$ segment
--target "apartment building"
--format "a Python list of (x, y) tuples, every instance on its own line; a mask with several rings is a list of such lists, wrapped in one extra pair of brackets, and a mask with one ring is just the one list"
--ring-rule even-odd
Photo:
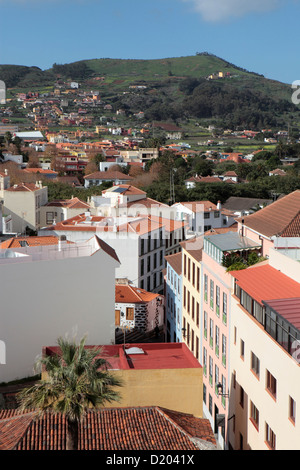
[(238, 450), (299, 450), (300, 416), (299, 410), (300, 396), (300, 359), (299, 355), (300, 337), (300, 277), (299, 262), (271, 248), (269, 261), (245, 270), (232, 272), (234, 294), (232, 298), (230, 334), (230, 359), (231, 371), (228, 402), (233, 417), (228, 424), (228, 439), (229, 447)]
[[(181, 243), (182, 251), (182, 341), (186, 343), (189, 348), (196, 358), (196, 359), (200, 361), (201, 324), (201, 283), (202, 269), (201, 265), (203, 246), (203, 237), (196, 237)], [(204, 365), (203, 366), (203, 372), (205, 372)]]
[(106, 241), (116, 252), (120, 260), (120, 265), (116, 270), (116, 278), (127, 278), (136, 287), (152, 292), (163, 294), (164, 288), (163, 274), (165, 250), (165, 226), (158, 220), (151, 219), (151, 216), (129, 217), (107, 217), (93, 216), (88, 212), (45, 228), (39, 231), (39, 235), (64, 235), (67, 240), (75, 242), (87, 240), (95, 233), (101, 240)]
[[(204, 369), (204, 408), (205, 414), (210, 420), (222, 448), (226, 448), (227, 424), (230, 412), (227, 399), (224, 395), (228, 393), (230, 374), (229, 342), (230, 322), (232, 278), (227, 270), (229, 258), (234, 263), (237, 255), (246, 261), (250, 254), (259, 252), (260, 246), (235, 232), (228, 231), (227, 233), (205, 235), (203, 244), (202, 261), (202, 274), (203, 278), (202, 293), (202, 315), (201, 358)], [(224, 419), (221, 427), (218, 421), (219, 415), (223, 415)]]
[(114, 250), (105, 242), (91, 235), (90, 239), (82, 243), (57, 243), (45, 236), (45, 243), (40, 236), (38, 244), (22, 243), (18, 246), (10, 244), (10, 249), (0, 249), (1, 298), (5, 300), (5, 308), (1, 310), (0, 327), (0, 342), (5, 345), (5, 361), (0, 362), (0, 378), (5, 382), (35, 375), (34, 364), (41, 351), (44, 344), (55, 345), (58, 337), (80, 338), (87, 334), (87, 344), (95, 344), (99, 343), (110, 344), (114, 343), (115, 333), (115, 271), (120, 262)]
[(28, 228), (33, 230), (37, 230), (41, 228), (41, 207), (48, 203), (48, 190), (47, 186), (42, 186), (42, 182), (37, 182), (36, 184), (32, 183), (25, 183), (17, 184), (6, 189), (4, 191), (3, 211), (6, 215), (10, 215), (12, 219), (12, 231), (15, 233), (23, 233)]
[(165, 299), (166, 321), (165, 327), (166, 341), (169, 342), (182, 342), (182, 253), (180, 252), (165, 257), (166, 263), (165, 286)]

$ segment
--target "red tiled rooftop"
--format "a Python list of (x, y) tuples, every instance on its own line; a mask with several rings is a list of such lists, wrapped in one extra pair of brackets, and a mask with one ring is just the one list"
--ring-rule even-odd
[(6, 191), (14, 192), (21, 191), (25, 191), (32, 192), (40, 189), (41, 188), (33, 183), (22, 183), (13, 186), (7, 189)]
[(189, 253), (189, 255), (193, 257), (196, 261), (201, 261), (202, 259), (203, 245), (203, 236), (197, 236), (199, 237), (194, 237), (190, 239), (180, 242), (181, 247)]
[(56, 175), (58, 174), (58, 172), (51, 170), (39, 168), (27, 168), (22, 171), (29, 173), (40, 173), (41, 175), (45, 174)]
[(210, 229), (203, 234), (205, 235), (209, 235), (220, 234), (230, 232), (236, 232), (238, 229), (238, 225), (239, 224), (235, 223), (229, 227), (213, 228)]
[[(22, 246), (22, 242), (26, 242), (28, 244), (25, 246), (40, 246), (57, 245), (59, 240), (57, 236), (29, 236), (27, 237), (14, 237), (7, 239), (9, 240), (4, 241), (0, 244), (0, 248), (2, 249), (15, 248), (19, 248)], [(68, 242), (66, 243), (70, 243), (72, 242)]]
[[(47, 230), (64, 231), (88, 231), (97, 233), (102, 231), (105, 232), (112, 232), (135, 233), (139, 235), (143, 235), (163, 227), (164, 225), (160, 222), (158, 217), (156, 221), (151, 216), (145, 215), (130, 218), (130, 216), (126, 222), (121, 223), (115, 227), (113, 218), (101, 216), (90, 216), (89, 221), (84, 213), (48, 227)], [(115, 222), (119, 222), (117, 218)]]
[(98, 244), (101, 249), (102, 250), (114, 259), (119, 263), (120, 263), (120, 261), (116, 252), (112, 247), (103, 240), (96, 236), (96, 240)]
[(290, 278), (268, 264), (261, 265), (263, 266), (258, 265), (242, 270), (229, 272), (235, 278), (238, 285), (255, 300), (261, 304), (264, 301), (279, 299), (294, 298), (300, 297), (300, 284)]
[(279, 199), (266, 207), (263, 208), (257, 212), (246, 217), (237, 219), (239, 223), (244, 219), (244, 225), (267, 237), (277, 236), (288, 237), (300, 237), (300, 190), (297, 190), (284, 197)]
[(65, 207), (72, 209), (78, 209), (76, 208), (86, 209), (90, 207), (89, 204), (83, 201), (76, 197), (72, 197), (74, 198), (63, 200), (53, 200), (47, 204), (46, 205), (46, 206)]
[(213, 210), (212, 211), (218, 210), (216, 205), (211, 202), (207, 200), (203, 200), (205, 201), (199, 201), (183, 202), (179, 203), (194, 212), (200, 212)]
[(131, 208), (129, 207), (136, 206), (141, 206), (145, 207), (150, 208), (154, 206), (160, 206), (169, 207), (165, 204), (160, 202), (153, 199), (146, 197), (148, 198), (139, 199), (135, 201), (131, 201), (126, 203), (126, 207)]
[[(199, 450), (194, 440), (201, 439), (202, 444), (206, 444), (208, 449), (216, 446), (214, 435), (208, 420), (194, 417), (188, 414), (180, 413), (154, 406), (152, 407), (118, 408), (107, 408), (100, 411), (88, 411), (79, 426), (79, 450), (131, 450), (135, 451), (152, 450), (156, 451), (187, 450), (195, 451)], [(66, 420), (63, 414), (54, 414), (47, 412), (40, 418), (36, 412), (21, 412), (17, 410), (2, 410), (0, 414), (0, 450), (66, 450)]]
[(146, 192), (134, 186), (130, 185), (122, 184), (124, 185), (119, 185), (113, 186), (107, 189), (102, 191), (102, 194), (105, 194), (106, 192), (110, 192), (116, 188), (123, 188), (124, 190), (124, 192), (122, 192), (122, 195), (146, 195)]
[(115, 303), (141, 303), (148, 302), (154, 299), (159, 296), (158, 294), (146, 291), (146, 290), (129, 285), (117, 284), (115, 287)]
[[(101, 357), (105, 357), (112, 369), (125, 370), (133, 369), (140, 370), (149, 370), (178, 369), (201, 368), (200, 364), (195, 358), (184, 343), (132, 343), (128, 344), (122, 345), (88, 346), (89, 347), (96, 347), (101, 353)], [(43, 353), (48, 355), (59, 354), (59, 347), (55, 346), (48, 346), (44, 348)]]

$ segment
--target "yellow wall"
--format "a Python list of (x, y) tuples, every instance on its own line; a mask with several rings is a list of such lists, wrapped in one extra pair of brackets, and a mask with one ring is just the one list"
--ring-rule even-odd
[(121, 407), (150, 406), (158, 406), (185, 413), (189, 413), (197, 417), (203, 417), (202, 412), (202, 404), (203, 400), (202, 389), (202, 368), (189, 368), (189, 369), (129, 370), (115, 370), (110, 372), (117, 375), (123, 382), (123, 386), (117, 389), (121, 396), (121, 400), (115, 404), (107, 403), (106, 407), (116, 406)]

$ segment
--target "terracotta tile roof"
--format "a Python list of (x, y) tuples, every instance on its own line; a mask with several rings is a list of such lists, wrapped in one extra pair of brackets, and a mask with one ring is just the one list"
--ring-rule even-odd
[(229, 179), (224, 180), (225, 183), (228, 184), (237, 184), (237, 182), (233, 180), (231, 178)]
[[(126, 221), (128, 222), (121, 223), (114, 228), (114, 220), (108, 217), (96, 216), (91, 216), (89, 222), (84, 214), (80, 214), (64, 221), (57, 223), (56, 225), (47, 227), (47, 230), (64, 231), (71, 231), (110, 232), (122, 232), (135, 233), (139, 235), (144, 235), (158, 229), (163, 227), (163, 224), (155, 220), (151, 220), (149, 215), (135, 217)], [(117, 218), (115, 222), (118, 222)]]
[(187, 414), (175, 411), (162, 408), (162, 411), (168, 416), (175, 422), (191, 436), (199, 439), (199, 438), (211, 443), (211, 444), (216, 445), (215, 437), (212, 431), (211, 425), (209, 419), (199, 419)]
[(147, 198), (140, 199), (135, 201), (133, 201), (126, 203), (126, 207), (131, 208), (129, 207), (136, 206), (143, 206), (149, 208), (153, 207), (154, 206), (160, 206), (169, 207), (165, 204), (160, 202), (153, 199), (147, 197)]
[(244, 219), (244, 225), (249, 228), (254, 230), (259, 233), (268, 237), (276, 236), (287, 237), (300, 237), (300, 190), (297, 190), (284, 197), (279, 199), (268, 206), (251, 215), (236, 220), (241, 223)]
[(5, 411), (0, 411), (0, 450), (11, 450), (15, 448), (23, 437), (35, 416), (35, 413), (20, 414), (14, 410), (9, 410)]
[(194, 176), (190, 178), (184, 181), (186, 181), (186, 182), (205, 183), (221, 183), (224, 181), (220, 178), (215, 176), (208, 176), (204, 177), (200, 176)]
[[(190, 450), (194, 451), (199, 450), (195, 440), (200, 439), (207, 444), (208, 449), (216, 444), (213, 433), (208, 421), (187, 414), (179, 413), (157, 407), (139, 407), (137, 408), (110, 408), (99, 411), (89, 411), (81, 422), (79, 430), (79, 450), (135, 450), (139, 451), (146, 450)], [(40, 417), (34, 412), (20, 412), (16, 410), (7, 411), (0, 411), (0, 450), (65, 450), (66, 442), (66, 421), (63, 415), (47, 413)]]
[(188, 227), (188, 223), (185, 221), (170, 219), (169, 219), (165, 217), (161, 217), (153, 215), (149, 215), (148, 217), (149, 219), (160, 223), (165, 227), (165, 230), (168, 234), (168, 232), (172, 232), (176, 230), (179, 230), (185, 227)]
[(160, 296), (158, 294), (146, 291), (146, 290), (129, 285), (117, 284), (115, 287), (115, 303), (143, 303), (148, 302)]
[(238, 229), (238, 225), (239, 224), (235, 223), (229, 227), (213, 228), (212, 228), (204, 233), (204, 235), (209, 235), (220, 234), (230, 232), (236, 232)]
[(86, 179), (90, 179), (109, 180), (129, 180), (127, 181), (133, 180), (133, 178), (121, 172), (117, 171), (99, 171), (88, 175), (83, 178)]
[(300, 297), (300, 284), (290, 278), (268, 264), (261, 265), (259, 264), (240, 271), (233, 271), (229, 273), (235, 278), (238, 285), (254, 299), (261, 304), (264, 301), (279, 299), (295, 298)]
[(76, 197), (72, 197), (74, 198), (63, 200), (53, 200), (47, 204), (45, 205), (47, 206), (64, 207), (72, 209), (76, 209), (79, 208), (83, 209), (87, 209), (91, 206), (89, 204), (83, 201)]
[(165, 259), (169, 265), (173, 268), (178, 275), (181, 275), (182, 273), (182, 252), (179, 252), (174, 254), (166, 256), (165, 255)]
[(198, 236), (200, 237), (194, 237), (188, 240), (186, 240), (180, 243), (181, 247), (189, 253), (196, 261), (200, 261), (202, 260), (203, 242), (203, 236)]
[(117, 255), (115, 250), (108, 244), (103, 240), (96, 236), (97, 243), (98, 243), (100, 248), (106, 253), (114, 259), (119, 263), (120, 263), (120, 261)]
[(51, 170), (39, 168), (27, 168), (23, 170), (23, 171), (27, 173), (40, 173), (41, 175), (44, 174), (57, 175), (58, 173), (58, 172)]
[(74, 186), (81, 186), (80, 182), (78, 178), (73, 176), (58, 176), (56, 179), (56, 181), (67, 184)]
[(212, 210), (212, 211), (217, 210), (218, 210), (216, 205), (209, 201), (205, 200), (203, 201), (197, 201), (185, 202), (181, 202), (180, 204), (186, 207), (194, 212), (200, 212)]
[[(58, 243), (58, 237), (56, 236), (30, 236), (26, 237), (13, 237), (6, 240), (1, 243), (0, 246), (1, 249), (15, 248), (19, 248), (23, 246), (21, 242), (25, 242), (28, 244), (25, 246), (40, 246), (57, 245)], [(68, 241), (67, 243), (72, 243)]]
[(15, 185), (7, 189), (6, 191), (12, 191), (10, 192), (19, 191), (26, 191), (31, 192), (41, 189), (33, 183), (20, 183), (22, 184)]
[(270, 171), (271, 176), (272, 175), (286, 176), (286, 172), (284, 170), (280, 169), (276, 169), (272, 171)]
[(127, 185), (123, 184), (125, 185), (117, 185), (107, 189), (101, 192), (104, 194), (107, 192), (115, 191), (117, 188), (121, 188), (125, 190), (121, 193), (124, 195), (146, 195), (146, 192), (142, 190), (131, 185)]

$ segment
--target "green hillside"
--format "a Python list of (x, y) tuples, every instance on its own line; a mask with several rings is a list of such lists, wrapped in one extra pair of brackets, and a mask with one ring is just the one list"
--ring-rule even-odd
[[(31, 67), (8, 65), (0, 65), (0, 79), (5, 81), (12, 97), (18, 91), (40, 91), (43, 87), (49, 91), (49, 87), (54, 87), (57, 80), (64, 82), (72, 80), (80, 82), (80, 90), (99, 90), (103, 99), (108, 101), (113, 105), (113, 109), (124, 108), (128, 115), (144, 111), (146, 120), (157, 121), (167, 120), (177, 122), (188, 119), (209, 120), (225, 127), (245, 126), (253, 128), (286, 126), (286, 122), (291, 120), (298, 125), (300, 121), (300, 113), (298, 107), (291, 103), (291, 87), (278, 81), (270, 80), (254, 72), (248, 71), (208, 53), (198, 53), (193, 56), (148, 60), (112, 59), (108, 58), (84, 60), (67, 64), (53, 64), (52, 68), (44, 71), (36, 67)], [(209, 75), (223, 73), (221, 78), (208, 80)], [(146, 88), (134, 90), (130, 87), (142, 85)]]
[(89, 68), (92, 74), (108, 77), (118, 80), (122, 79), (127, 82), (137, 81), (156, 82), (173, 77), (174, 80), (190, 77), (195, 78), (205, 78), (214, 73), (222, 72), (226, 73), (230, 73), (234, 86), (241, 88), (251, 88), (257, 91), (271, 94), (272, 98), (277, 99), (290, 99), (291, 94), (289, 86), (280, 82), (266, 79), (261, 75), (254, 72), (249, 72), (222, 59), (210, 54), (203, 53), (198, 55), (192, 56), (180, 57), (152, 60), (97, 59), (83, 61), (85, 65)]

